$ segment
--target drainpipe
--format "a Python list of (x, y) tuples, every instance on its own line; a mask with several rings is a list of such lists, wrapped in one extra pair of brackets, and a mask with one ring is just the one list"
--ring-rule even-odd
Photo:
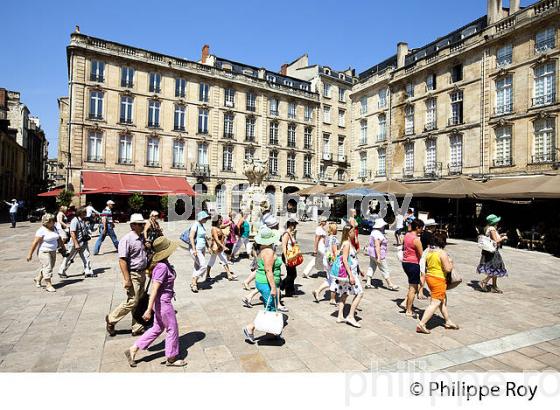
[(68, 162), (67, 160), (66, 179), (66, 189), (68, 189), (69, 182), (71, 177), (71, 165), (72, 167), (71, 158), (72, 160), (71, 153), (71, 146), (70, 148), (71, 140), (71, 135), (72, 113), (72, 108), (73, 86), (73, 56), (74, 58), (73, 50), (71, 50), (70, 62), (69, 85), (69, 97), (68, 101), (69, 105), (68, 133), (67, 139), (68, 145), (67, 150)]
[(480, 173), (483, 179), (485, 175), (485, 164), (484, 160), (485, 150), (485, 140), (484, 142), (485, 135), (484, 131), (485, 127), (485, 102), (486, 98), (485, 91), (486, 80), (485, 76), (486, 70), (486, 61), (488, 50), (489, 49), (485, 49), (482, 54), (481, 75), (481, 107), (480, 130)]

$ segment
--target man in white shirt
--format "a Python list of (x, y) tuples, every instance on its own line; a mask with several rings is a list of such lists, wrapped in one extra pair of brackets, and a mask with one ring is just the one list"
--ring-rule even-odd
[(15, 228), (16, 226), (17, 213), (19, 205), (16, 199), (12, 199), (11, 202), (4, 201), (4, 203), (10, 207), (9, 211), (11, 224), (11, 228)]
[(86, 213), (85, 220), (91, 232), (93, 230), (94, 220), (94, 215), (100, 215), (100, 212), (95, 209), (92, 205), (91, 202), (88, 202), (86, 208)]
[(70, 224), (70, 244), (67, 255), (64, 258), (60, 266), (58, 274), (63, 279), (68, 278), (66, 272), (76, 255), (79, 255), (83, 264), (83, 272), (86, 277), (95, 277), (96, 275), (91, 267), (90, 254), (88, 242), (91, 238), (88, 230), (85, 224), (84, 219), (86, 212), (85, 208), (79, 208), (76, 213)]

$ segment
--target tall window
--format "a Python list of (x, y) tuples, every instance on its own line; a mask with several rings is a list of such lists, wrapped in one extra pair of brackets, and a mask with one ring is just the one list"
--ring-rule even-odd
[(187, 83), (185, 79), (180, 78), (176, 78), (175, 83), (175, 97), (179, 97), (184, 98), (186, 95), (186, 87)]
[(158, 73), (153, 73), (153, 72), (149, 74), (149, 92), (159, 93), (161, 90), (161, 75)]
[(542, 52), (546, 51), (555, 47), (555, 27), (549, 27), (537, 33), (536, 37), (536, 41), (535, 48), (537, 52)]
[(463, 80), (463, 66), (462, 64), (458, 64), (453, 67), (451, 71), (451, 82), (453, 83), (458, 82)]
[(159, 139), (155, 137), (150, 137), (148, 138), (147, 149), (147, 166), (159, 166)]
[(326, 123), (330, 123), (331, 121), (331, 107), (329, 106), (324, 106), (323, 111), (323, 121)]
[(345, 127), (345, 111), (343, 110), (339, 110), (338, 115), (338, 126), (341, 127)]
[(511, 44), (508, 44), (499, 48), (497, 51), (496, 57), (497, 63), (497, 67), (504, 67), (509, 65), (512, 64), (512, 51), (513, 49)]
[(132, 124), (133, 120), (133, 97), (129, 96), (121, 96), (120, 113), (120, 122), (126, 124)]
[(296, 126), (293, 124), (289, 124), (288, 127), (288, 147), (292, 147), (292, 148), (296, 147)]
[(381, 176), (385, 176), (386, 174), (386, 151), (384, 148), (380, 148), (379, 150), (378, 148), (378, 175)]
[(462, 145), (463, 141), (461, 135), (450, 135), (450, 156), (449, 173), (460, 173), (462, 169)]
[(387, 106), (387, 98), (388, 90), (386, 89), (381, 89), (378, 93), (378, 99), (379, 97), (378, 106), (380, 108), (386, 108)]
[(279, 131), (279, 126), (277, 122), (274, 121), (270, 123), (269, 134), (269, 143), (272, 145), (278, 145), (279, 143), (278, 135)]
[(432, 91), (436, 89), (436, 75), (432, 73), (433, 74), (429, 74), (426, 79), (426, 87), (427, 91)]
[(199, 109), (198, 122), (198, 133), (203, 134), (207, 134), (208, 132), (208, 110), (206, 109)]
[(378, 130), (377, 141), (385, 141), (386, 139), (386, 132), (387, 128), (386, 121), (386, 115), (384, 114), (379, 114), (378, 119)]
[(209, 100), (209, 85), (206, 83), (200, 83), (199, 86), (199, 101), (202, 102), (208, 102)]
[(235, 148), (231, 145), (227, 145), (223, 147), (223, 163), (222, 163), (224, 172), (225, 171), (232, 171), (233, 169), (233, 148)]
[(367, 96), (362, 96), (360, 99), (360, 114), (364, 115), (367, 114), (368, 110), (368, 101)]
[(255, 148), (251, 147), (247, 147), (249, 148), (245, 148), (244, 155), (245, 160), (249, 160), (253, 158), (254, 158), (255, 154)]
[(513, 110), (513, 98), (512, 77), (513, 76), (509, 75), (500, 79), (496, 80), (496, 115), (502, 115), (511, 113)]
[(92, 60), (91, 63), (91, 68), (90, 79), (91, 81), (100, 82), (104, 82), (104, 77), (105, 63), (102, 61), (96, 60)]
[(305, 127), (304, 132), (304, 149), (311, 149), (312, 147), (312, 128), (310, 127)]
[(435, 98), (431, 98), (426, 101), (426, 125), (425, 127), (427, 131), (433, 130), (437, 128), (436, 117), (437, 119), (437, 111), (436, 113), (437, 102)]
[(414, 106), (412, 105), (407, 105), (405, 109), (405, 133), (406, 135), (410, 135), (414, 134)]
[(234, 114), (229, 112), (224, 114), (224, 137), (227, 138), (234, 138)]
[(199, 143), (198, 145), (197, 160), (198, 165), (205, 166), (209, 165), (208, 164), (208, 144), (204, 143)]
[(227, 107), (234, 107), (235, 94), (235, 90), (230, 88), (226, 88), (225, 91), (225, 96), (224, 105)]
[(278, 175), (278, 152), (274, 150), (269, 151), (269, 174), (274, 176)]
[(256, 110), (256, 98), (255, 94), (251, 93), (247, 93), (246, 96), (246, 110), (248, 111), (255, 112)]
[(323, 149), (324, 159), (330, 159), (331, 152), (330, 141), (330, 135), (326, 133), (324, 133), (323, 136)]
[(367, 152), (365, 151), (360, 153), (360, 160), (359, 177), (364, 178), (368, 177), (367, 172)]
[(457, 125), (463, 123), (463, 91), (456, 91), (451, 94), (451, 110), (452, 116), (449, 121), (449, 125)]
[(119, 164), (132, 164), (132, 138), (130, 134), (124, 134), (119, 136), (119, 155), (118, 160)]
[(345, 153), (345, 137), (341, 135), (339, 135), (338, 138), (338, 161), (344, 161), (346, 160)]
[(360, 144), (362, 145), (366, 145), (368, 141), (368, 135), (367, 137), (368, 131), (368, 124), (366, 119), (360, 121)]
[(256, 119), (253, 117), (247, 117), (246, 120), (246, 141), (254, 141), (255, 139), (255, 129)]
[(535, 137), (534, 135), (533, 162), (536, 163), (554, 161), (556, 156), (555, 141), (555, 133), (554, 118), (548, 118), (535, 121), (534, 125)]
[(99, 162), (103, 160), (102, 149), (102, 133), (97, 131), (90, 131), (88, 137), (88, 161), (92, 161)]
[(340, 88), (339, 86), (339, 101), (341, 102), (345, 102), (346, 100), (345, 96), (346, 92), (347, 91), (343, 88)]
[(148, 127), (159, 127), (160, 125), (160, 102), (156, 100), (151, 100), (149, 101), (148, 110)]
[(121, 69), (121, 87), (133, 88), (134, 74), (134, 69), (130, 67), (123, 66)]
[(176, 105), (175, 104), (174, 119), (174, 130), (179, 131), (184, 131), (185, 129), (185, 112), (186, 110), (184, 105), (178, 105), (180, 104)]
[(295, 176), (296, 160), (296, 154), (294, 153), (289, 153), (287, 157), (287, 175), (290, 176)]
[(405, 92), (406, 90), (406, 96), (409, 98), (414, 97), (414, 86), (412, 83), (408, 83), (407, 82)]
[(496, 150), (494, 162), (494, 166), (508, 166), (512, 165), (512, 127), (507, 126), (497, 128), (495, 132), (496, 138)]
[(436, 145), (436, 139), (428, 139), (426, 142), (426, 173), (435, 173), (437, 169)]
[(311, 155), (308, 154), (304, 156), (304, 177), (309, 178), (311, 177), (311, 162), (312, 160)]
[(270, 98), (269, 101), (269, 105), (270, 115), (274, 116), (278, 116), (279, 112), (278, 111), (278, 100), (274, 98)]
[(324, 83), (324, 96), (330, 98), (331, 96), (331, 85), (327, 83)]
[(312, 119), (313, 111), (312, 107), (308, 106), (305, 106), (304, 111), (304, 117), (305, 121), (309, 121)]
[(177, 139), (173, 141), (173, 167), (176, 168), (185, 168), (185, 152), (184, 150), (185, 144), (183, 140), (182, 140)]
[(534, 90), (535, 96), (533, 100), (533, 105), (538, 106), (551, 104), (555, 102), (556, 75), (555, 71), (555, 62), (549, 62), (535, 68), (535, 80), (534, 84), (535, 92)]
[(103, 119), (103, 93), (100, 91), (92, 91), (90, 94), (90, 102), (89, 119)]
[(414, 172), (414, 144), (415, 143), (412, 142), (405, 144), (404, 149), (405, 149), (404, 174), (406, 176), (412, 176)]
[(296, 105), (294, 102), (290, 102), (288, 106), (288, 118), (293, 119), (297, 118), (296, 117)]

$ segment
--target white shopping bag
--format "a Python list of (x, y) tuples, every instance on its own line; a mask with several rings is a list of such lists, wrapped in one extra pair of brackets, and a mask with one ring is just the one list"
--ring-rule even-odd
[(266, 311), (266, 307), (267, 307), (270, 301), (270, 295), (263, 310), (258, 313), (254, 321), (255, 329), (262, 332), (278, 336), (282, 333), (284, 322), (283, 314), (279, 312)]

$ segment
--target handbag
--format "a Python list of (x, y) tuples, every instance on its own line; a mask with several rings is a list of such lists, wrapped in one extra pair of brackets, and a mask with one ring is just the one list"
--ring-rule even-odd
[(149, 303), (149, 298), (150, 296), (148, 292), (151, 282), (151, 278), (150, 278), (144, 291), (132, 313), (133, 318), (139, 323), (146, 329), (152, 327), (154, 319), (154, 314), (151, 315), (150, 320), (147, 321), (143, 319), (143, 315), (146, 311), (148, 307)]
[[(278, 336), (280, 336), (282, 333), (284, 325), (284, 321), (283, 314), (277, 311), (268, 311), (266, 310), (271, 300), (271, 296), (270, 294), (263, 310), (259, 311), (254, 321), (255, 329), (262, 332)], [(278, 298), (278, 291), (277, 296)]]
[(287, 259), (286, 263), (288, 267), (296, 267), (302, 264), (303, 262), (303, 256), (301, 252), (300, 248), (298, 244), (294, 242), (294, 241), (290, 234), (290, 239), (292, 244), (291, 249), (287, 250)]
[(458, 273), (456, 268), (453, 268), (451, 272), (446, 275), (447, 289), (448, 290), (454, 289), (456, 287), (460, 284), (461, 284), (463, 280), (459, 273)]
[(479, 235), (477, 240), (479, 248), (480, 248), (484, 251), (492, 253), (495, 253), (497, 249), (496, 244), (491, 238), (485, 235)]
[(336, 258), (332, 266), (331, 271), (331, 275), (336, 281), (340, 283), (345, 283), (350, 281), (349, 276), (344, 264), (342, 260), (342, 254), (341, 254), (336, 257)]

